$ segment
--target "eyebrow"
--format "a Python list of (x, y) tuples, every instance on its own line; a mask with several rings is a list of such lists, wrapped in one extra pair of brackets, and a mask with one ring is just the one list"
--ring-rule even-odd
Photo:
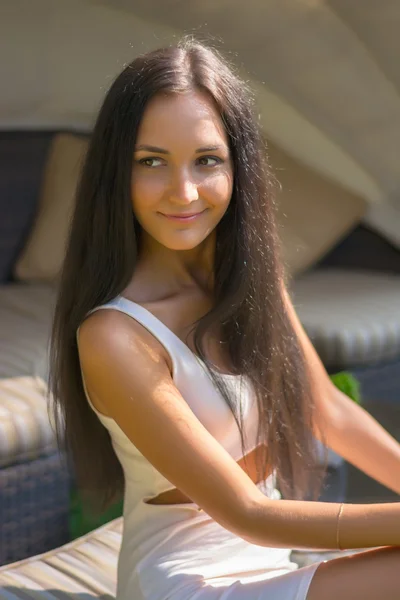
[[(168, 155), (171, 153), (167, 150), (155, 146), (147, 145), (140, 145), (135, 148), (135, 152), (142, 151), (147, 151), (162, 154)], [(214, 146), (210, 146), (199, 148), (194, 153), (200, 153), (214, 151), (219, 150), (223, 150), (225, 147), (216, 145)]]

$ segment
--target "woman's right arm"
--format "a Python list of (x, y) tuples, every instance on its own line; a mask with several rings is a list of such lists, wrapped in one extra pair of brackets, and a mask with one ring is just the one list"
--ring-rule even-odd
[[(265, 496), (229, 454), (206, 429), (194, 414), (174, 384), (167, 362), (160, 352), (160, 345), (140, 324), (125, 315), (111, 311), (100, 311), (90, 316), (81, 326), (79, 337), (79, 354), (88, 394), (98, 410), (112, 417), (135, 446), (170, 483), (181, 491), (226, 529), (254, 544), (264, 546), (303, 549), (336, 549), (339, 504), (317, 502), (282, 500), (271, 500)], [(340, 548), (345, 549), (400, 545), (400, 502), (390, 504), (344, 505), (339, 524)]]

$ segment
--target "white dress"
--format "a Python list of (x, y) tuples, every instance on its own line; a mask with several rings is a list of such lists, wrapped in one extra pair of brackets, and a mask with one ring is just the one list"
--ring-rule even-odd
[[(86, 391), (87, 401), (110, 434), (113, 446), (124, 471), (125, 487), (122, 542), (118, 565), (117, 600), (306, 600), (309, 586), (318, 564), (299, 569), (290, 559), (291, 549), (278, 549), (251, 544), (227, 530), (194, 503), (167, 505), (148, 504), (144, 501), (174, 488), (137, 449), (112, 418), (104, 416), (95, 409)], [(239, 433), (233, 415), (207, 373), (200, 359), (169, 329), (145, 308), (123, 297), (119, 296), (108, 303), (93, 309), (113, 309), (127, 314), (140, 323), (159, 340), (171, 357), (174, 382), (195, 415), (237, 462), (242, 456)], [(257, 406), (250, 387), (235, 375), (224, 375), (228, 386), (232, 386), (242, 403), (246, 435), (250, 441), (248, 453), (256, 446)], [(275, 478), (271, 475), (257, 486), (269, 497), (279, 501), (280, 495), (275, 486)]]

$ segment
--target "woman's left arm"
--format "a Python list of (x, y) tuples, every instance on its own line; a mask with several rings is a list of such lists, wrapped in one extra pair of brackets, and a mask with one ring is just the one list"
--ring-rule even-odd
[(319, 425), (323, 427), (325, 444), (339, 455), (377, 481), (400, 495), (400, 445), (369, 413), (334, 386), (304, 329), (295, 311), (288, 293), (284, 287), (284, 297), (288, 313), (301, 345), (310, 371), (310, 377), (313, 395), (315, 399), (316, 413), (321, 419)]

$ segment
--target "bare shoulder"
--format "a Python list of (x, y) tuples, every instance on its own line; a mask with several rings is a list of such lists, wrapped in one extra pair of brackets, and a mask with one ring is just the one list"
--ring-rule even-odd
[(79, 358), (85, 383), (93, 405), (105, 416), (110, 416), (110, 410), (96, 393), (96, 389), (107, 371), (119, 372), (123, 378), (128, 370), (133, 378), (136, 371), (138, 379), (145, 370), (155, 372), (155, 370), (164, 372), (167, 377), (172, 371), (170, 358), (165, 349), (161, 344), (147, 329), (134, 319), (119, 311), (108, 309), (95, 311), (85, 319), (79, 328), (78, 343)]
[(164, 347), (146, 328), (133, 318), (117, 310), (108, 309), (96, 311), (86, 318), (80, 326), (78, 342), (80, 359), (89, 360), (101, 355), (103, 358), (112, 355), (117, 360), (121, 352), (125, 357), (128, 350), (131, 357), (135, 354), (143, 354), (155, 363), (163, 362), (170, 368), (170, 359)]

